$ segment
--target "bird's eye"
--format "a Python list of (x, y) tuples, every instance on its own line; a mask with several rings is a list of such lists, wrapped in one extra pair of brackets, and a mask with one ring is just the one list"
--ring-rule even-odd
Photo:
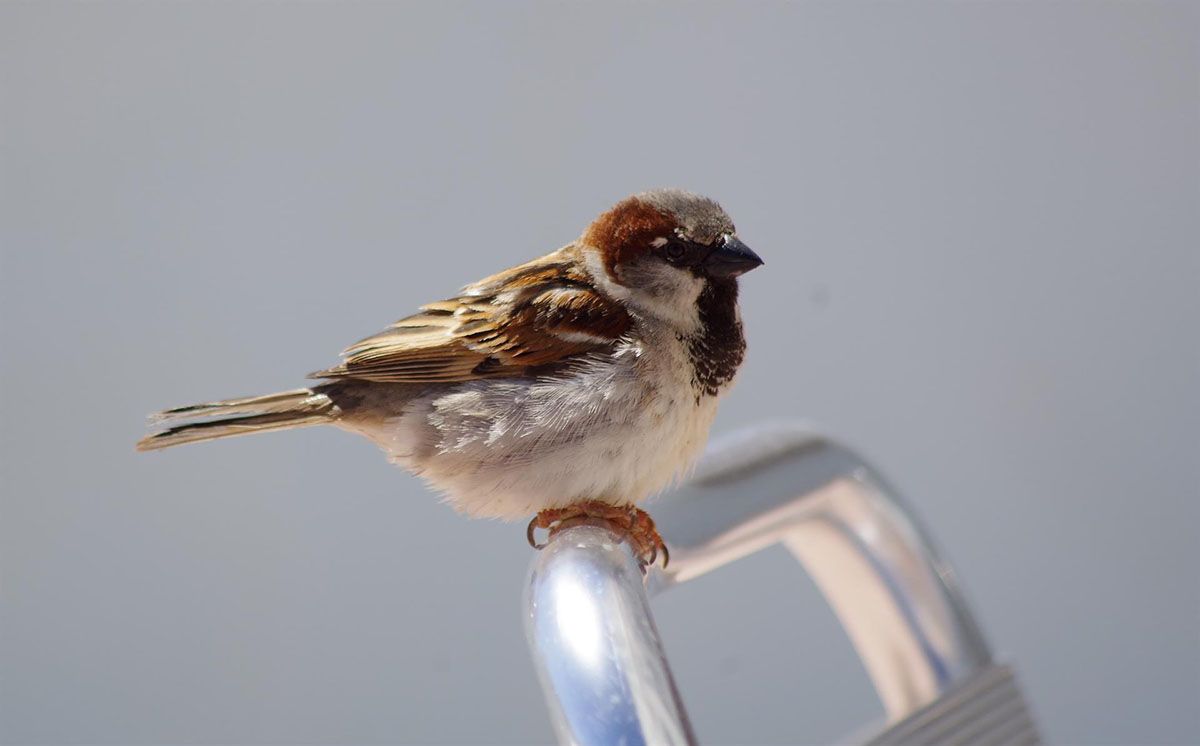
[(671, 261), (678, 261), (683, 258), (686, 253), (686, 249), (685, 246), (678, 242), (669, 242), (664, 248), (664, 254), (667, 259)]

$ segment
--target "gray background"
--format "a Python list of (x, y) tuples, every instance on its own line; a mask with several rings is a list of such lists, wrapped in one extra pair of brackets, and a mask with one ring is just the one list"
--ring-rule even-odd
[[(720, 198), (768, 265), (743, 283), (751, 352), (738, 387), (723, 406), (717, 431), (781, 416), (807, 417), (864, 450), (910, 495), (959, 569), (993, 642), (1016, 661), (1045, 731), (1054, 743), (1194, 743), (1200, 740), (1200, 602), (1197, 483), (1200, 149), (1200, 32), (1194, 7), (1149, 2), (1121, 4), (881, 5), (790, 4), (0, 5), (3, 458), (0, 738), (13, 743), (522, 743), (551, 737), (524, 645), (518, 600), (530, 554), (520, 526), (462, 520), (368, 444), (334, 430), (297, 431), (140, 456), (131, 450), (146, 413), (166, 405), (292, 387), (346, 344), (477, 277), (565, 244), (613, 200), (653, 185), (681, 185)], [(860, 664), (811, 583), (777, 550), (721, 571), (657, 601), (658, 620), (704, 742), (826, 742), (880, 713)]]

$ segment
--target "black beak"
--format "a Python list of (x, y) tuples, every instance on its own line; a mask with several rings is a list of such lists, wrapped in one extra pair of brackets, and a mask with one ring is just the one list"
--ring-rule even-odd
[(733, 235), (724, 235), (717, 241), (717, 246), (704, 261), (704, 269), (710, 276), (719, 277), (736, 277), (763, 264), (763, 260), (753, 251)]

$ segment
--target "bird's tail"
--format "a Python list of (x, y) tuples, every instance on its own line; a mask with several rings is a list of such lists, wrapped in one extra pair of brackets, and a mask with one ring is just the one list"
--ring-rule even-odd
[(150, 451), (178, 445), (241, 435), (328, 423), (337, 416), (338, 409), (326, 394), (307, 389), (298, 389), (262, 396), (213, 402), (169, 409), (150, 416), (151, 425), (178, 423), (143, 438), (135, 445), (138, 451)]

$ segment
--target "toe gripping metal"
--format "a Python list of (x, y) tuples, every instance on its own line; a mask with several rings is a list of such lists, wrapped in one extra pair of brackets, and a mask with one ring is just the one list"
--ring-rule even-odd
[[(670, 558), (669, 550), (657, 529), (654, 521), (646, 511), (631, 505), (617, 506), (599, 501), (584, 501), (566, 508), (554, 508), (541, 511), (529, 522), (526, 532), (527, 543), (533, 548), (541, 551), (558, 532), (580, 525), (591, 525), (609, 529), (630, 543), (635, 555), (642, 564), (643, 570), (653, 565), (662, 556), (664, 570), (668, 566)], [(538, 542), (535, 535), (538, 529), (548, 530), (547, 542)]]
[(576, 744), (693, 744), (696, 740), (670, 672), (650, 609), (648, 592), (655, 594), (779, 542), (805, 566), (835, 611), (864, 664), (885, 709), (886, 721), (858, 742), (874, 744), (1037, 744), (1037, 732), (1009, 668), (996, 662), (965, 603), (952, 570), (939, 557), (897, 494), (858, 456), (846, 448), (794, 426), (768, 426), (741, 432), (711, 448), (692, 484), (651, 504), (659, 531), (671, 548), (670, 568), (642, 568), (628, 542), (602, 525), (589, 522), (557, 528), (534, 558), (526, 593), (527, 635), (560, 742)]

